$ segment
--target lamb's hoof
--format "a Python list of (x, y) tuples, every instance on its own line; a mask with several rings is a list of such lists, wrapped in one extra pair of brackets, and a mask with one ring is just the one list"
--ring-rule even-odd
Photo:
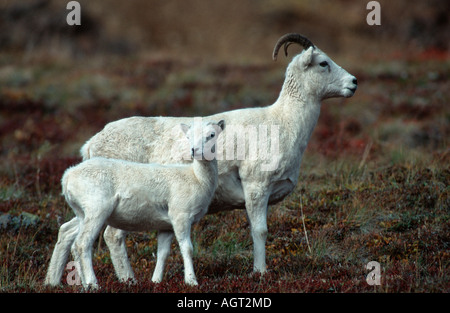
[(83, 285), (83, 287), (84, 291), (88, 292), (89, 291), (97, 291), (101, 289), (99, 285), (96, 283), (89, 283), (91, 284)]
[(57, 280), (53, 280), (46, 278), (43, 284), (44, 286), (49, 287), (61, 287), (62, 285), (62, 284), (60, 280), (56, 281)]

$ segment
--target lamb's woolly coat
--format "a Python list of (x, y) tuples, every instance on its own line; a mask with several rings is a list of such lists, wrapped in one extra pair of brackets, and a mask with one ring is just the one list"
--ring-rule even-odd
[[(194, 173), (193, 165), (172, 165), (162, 166), (158, 164), (141, 164), (127, 161), (108, 159), (99, 157), (85, 161), (78, 165), (67, 170), (62, 179), (63, 191), (69, 204), (73, 207), (87, 208), (87, 207), (109, 215), (106, 224), (128, 231), (173, 230), (169, 215), (176, 216), (185, 213), (187, 206), (192, 216), (188, 219), (195, 223), (205, 214), (218, 183), (214, 178), (217, 174), (216, 161), (204, 162), (203, 169), (199, 169), (205, 177), (200, 176), (201, 182)], [(101, 212), (104, 207), (111, 208), (112, 212)], [(87, 203), (78, 203), (78, 201), (90, 201)]]
[[(59, 284), (70, 249), (74, 256), (82, 282), (85, 287), (98, 287), (92, 264), (92, 246), (104, 224), (126, 231), (137, 231), (158, 230), (158, 255), (157, 264), (152, 280), (158, 282), (162, 281), (164, 264), (170, 250), (170, 241), (174, 234), (178, 240), (183, 258), (185, 270), (185, 283), (193, 285), (197, 284), (192, 261), (192, 245), (190, 237), (191, 225), (205, 215), (218, 184), (218, 176), (217, 161), (214, 157), (214, 149), (216, 137), (224, 128), (224, 120), (216, 124), (207, 122), (191, 127), (185, 124), (179, 124), (178, 132), (184, 131), (190, 143), (188, 150), (194, 159), (190, 164), (173, 164), (167, 165), (138, 163), (129, 161), (96, 157), (68, 169), (64, 174), (62, 180), (63, 195), (77, 216), (61, 226), (58, 237), (58, 241), (54, 249), (45, 282), (50, 285)], [(121, 280), (134, 279), (126, 253), (126, 248), (123, 242), (112, 242), (106, 232), (105, 238), (110, 249), (116, 271)]]

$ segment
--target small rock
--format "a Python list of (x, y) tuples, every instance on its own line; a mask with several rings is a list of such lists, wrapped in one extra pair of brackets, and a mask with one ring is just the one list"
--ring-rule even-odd
[(39, 216), (27, 212), (23, 212), (18, 216), (12, 216), (11, 214), (7, 213), (1, 215), (0, 218), (0, 229), (4, 229), (11, 228), (16, 230), (23, 226), (26, 228), (35, 226), (39, 223), (40, 219)]
[(6, 214), (2, 214), (0, 217), (0, 229), (6, 229), (11, 221), (11, 215), (7, 213)]
[(27, 212), (23, 212), (20, 214), (21, 224), (21, 225), (27, 227), (32, 226), (36, 226), (38, 223), (40, 219), (38, 216)]

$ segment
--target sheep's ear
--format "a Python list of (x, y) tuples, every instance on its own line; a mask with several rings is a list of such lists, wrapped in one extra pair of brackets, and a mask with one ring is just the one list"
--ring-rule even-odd
[(181, 130), (183, 131), (186, 136), (188, 131), (189, 131), (190, 127), (189, 125), (182, 123), (180, 125)]
[(217, 124), (221, 129), (223, 131), (225, 127), (225, 121), (224, 120), (220, 120)]
[(306, 51), (305, 50), (301, 56), (301, 58), (300, 62), (304, 69), (305, 67), (305, 69), (312, 63), (314, 47), (309, 47)]

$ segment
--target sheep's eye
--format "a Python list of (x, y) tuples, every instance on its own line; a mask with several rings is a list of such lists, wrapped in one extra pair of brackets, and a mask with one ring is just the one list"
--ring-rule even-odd
[(328, 62), (326, 61), (324, 61), (318, 64), (322, 67), (327, 67), (328, 66)]
[(210, 134), (210, 138), (214, 138), (215, 137), (215, 133), (214, 132)]

